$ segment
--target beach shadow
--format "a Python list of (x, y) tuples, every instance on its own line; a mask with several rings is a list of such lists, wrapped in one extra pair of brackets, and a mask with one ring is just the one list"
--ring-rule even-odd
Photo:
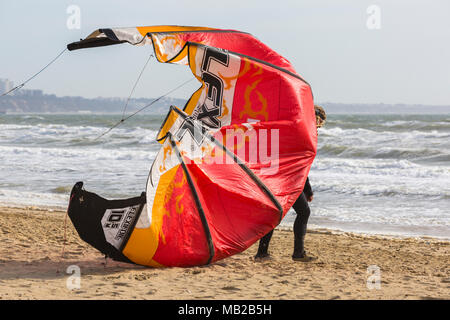
[(93, 275), (102, 275), (107, 276), (123, 272), (127, 270), (145, 272), (145, 271), (152, 272), (156, 269), (132, 264), (117, 262), (109, 259), (107, 260), (101, 258), (91, 259), (84, 259), (68, 258), (57, 261), (46, 258), (42, 259), (29, 261), (13, 260), (0, 260), (0, 280), (23, 279), (49, 280), (68, 277), (74, 272), (68, 267), (73, 266), (79, 267), (82, 276)]

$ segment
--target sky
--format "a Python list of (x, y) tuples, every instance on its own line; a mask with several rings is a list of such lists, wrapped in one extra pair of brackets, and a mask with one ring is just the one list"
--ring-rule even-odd
[[(57, 55), (67, 44), (85, 37), (98, 28), (158, 25), (187, 25), (234, 29), (249, 32), (288, 59), (300, 75), (311, 84), (316, 102), (450, 105), (450, 0), (378, 0), (339, 1), (331, 0), (282, 1), (250, 0), (207, 1), (201, 0), (179, 1), (65, 0), (30, 0), (12, 1), (0, 0), (0, 32), (2, 44), (0, 50), (0, 78), (7, 78), (18, 84), (36, 72)], [(139, 47), (124, 44), (115, 46), (66, 52), (59, 60), (27, 85), (27, 89), (42, 89), (46, 93), (60, 96), (109, 97), (128, 97), (133, 85), (152, 50), (151, 46)], [(152, 60), (146, 69), (133, 96), (151, 98), (162, 95), (193, 76), (186, 66), (162, 64)], [(200, 84), (194, 81), (169, 96), (187, 99)], [(69, 28), (66, 23), (74, 14), (67, 9), (74, 5), (80, 9), (80, 28)]]

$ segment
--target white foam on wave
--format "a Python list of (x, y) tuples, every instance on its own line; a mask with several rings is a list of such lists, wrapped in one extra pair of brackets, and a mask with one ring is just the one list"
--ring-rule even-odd
[(450, 137), (450, 131), (426, 130), (406, 130), (401, 132), (385, 130), (381, 131), (373, 130), (365, 128), (360, 128), (344, 129), (340, 127), (335, 127), (333, 128), (321, 128), (319, 133), (320, 139), (325, 140), (336, 138), (343, 143), (349, 143), (353, 141), (362, 141), (374, 144), (381, 142), (390, 143), (397, 143), (401, 142), (402, 145), (406, 143), (413, 143), (418, 144), (421, 139), (444, 138)]
[(28, 206), (51, 207), (56, 207), (61, 209), (67, 207), (69, 199), (69, 194), (65, 195), (50, 193), (23, 191), (3, 189), (0, 189), (0, 204), (7, 206)]
[(450, 199), (450, 186), (447, 181), (450, 181), (450, 168), (439, 166), (428, 166), (415, 164), (407, 160), (363, 159), (317, 158), (313, 164), (310, 175), (317, 190), (337, 193), (341, 193), (365, 196), (365, 195), (386, 196), (406, 196), (410, 195), (427, 197), (444, 198)]
[(48, 148), (28, 146), (30, 147), (20, 146), (0, 146), (1, 158), (9, 159), (13, 162), (17, 160), (24, 161), (38, 162), (43, 161), (50, 160), (53, 162), (65, 158), (74, 159), (79, 158), (85, 161), (110, 160), (123, 160), (150, 161), (156, 156), (157, 150), (145, 150), (134, 148), (128, 148), (124, 147), (116, 149), (94, 148), (81, 147), (77, 148), (58, 148), (54, 147)]
[(401, 132), (389, 131), (377, 131), (365, 128), (344, 129), (340, 127), (322, 128), (319, 134), (318, 155), (352, 159), (356, 158), (365, 159), (386, 159), (409, 160), (420, 162), (430, 162), (443, 163), (450, 159), (450, 130), (428, 130), (422, 131), (405, 129)]
[(69, 186), (78, 181), (83, 181), (101, 195), (115, 197), (119, 196), (123, 197), (139, 195), (145, 189), (145, 185), (151, 164), (157, 152), (152, 150), (122, 148), (114, 149), (105, 149), (94, 147), (86, 148), (82, 147), (76, 148), (53, 148), (0, 146), (0, 171), (12, 173), (1, 178), (5, 184), (9, 184), (19, 181), (26, 183), (13, 189), (19, 193), (26, 192), (22, 195), (6, 194), (2, 199), (23, 199), (27, 204), (40, 205), (54, 204), (58, 202), (60, 194), (53, 196), (41, 198), (33, 193), (27, 193), (32, 189), (37, 194), (53, 194), (55, 189), (61, 186)]
[[(72, 142), (82, 142), (89, 143), (102, 134), (109, 128), (94, 126), (72, 126), (61, 124), (39, 124), (35, 125), (7, 124), (0, 124), (0, 143), (26, 144), (33, 142), (33, 144), (46, 143), (70, 144)], [(116, 143), (130, 143), (133, 141), (140, 143), (148, 143), (146, 144), (156, 143), (155, 138), (158, 131), (153, 129), (147, 129), (140, 127), (135, 127), (131, 128), (115, 128), (112, 132), (95, 142), (97, 144), (113, 145)]]
[[(447, 123), (441, 123), (443, 130), (433, 129), (433, 122), (397, 119), (386, 121), (378, 120), (365, 126), (364, 118), (353, 117), (349, 119), (334, 120), (330, 117), (329, 127), (325, 126), (319, 130), (319, 151), (310, 173), (310, 179), (316, 198), (311, 204), (312, 212), (310, 223), (318, 226), (353, 231), (420, 233), (437, 236), (449, 231), (450, 168), (444, 163), (450, 154), (450, 133), (445, 127)], [(160, 124), (155, 122), (153, 127), (149, 128), (144, 124), (140, 127), (118, 127), (97, 141), (92, 140), (109, 128), (106, 124), (95, 126), (93, 119), (82, 119), (83, 123), (71, 123), (68, 117), (66, 123), (10, 124), (0, 124), (0, 171), (5, 172), (0, 187), (0, 203), (66, 207), (69, 189), (77, 181), (84, 180), (86, 189), (108, 198), (121, 198), (139, 195), (145, 188), (148, 172), (160, 145), (154, 140)], [(440, 163), (414, 161), (421, 157), (439, 157)], [(289, 213), (285, 222), (292, 223), (293, 217)]]
[[(398, 200), (388, 200), (383, 202), (375, 198), (365, 197), (356, 199), (351, 197), (335, 195), (329, 196), (320, 193), (316, 193), (314, 201), (310, 203), (311, 213), (308, 224), (308, 229), (315, 228), (325, 228), (329, 229), (362, 233), (392, 235), (417, 236), (429, 236), (450, 239), (450, 215), (443, 215), (442, 208), (431, 208), (428, 202), (417, 203), (417, 201), (412, 202), (408, 199)], [(281, 225), (292, 228), (296, 216), (295, 212), (291, 209), (286, 216)]]

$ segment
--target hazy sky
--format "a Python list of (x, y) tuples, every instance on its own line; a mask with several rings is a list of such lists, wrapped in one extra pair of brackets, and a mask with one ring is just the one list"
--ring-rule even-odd
[[(316, 102), (371, 103), (397, 103), (450, 105), (450, 1), (444, 0), (328, 1), (267, 1), (263, 0), (191, 1), (114, 1), (48, 0), (12, 1), (0, 0), (0, 29), (2, 45), (0, 51), (0, 78), (9, 78), (17, 84), (38, 70), (55, 56), (69, 43), (85, 37), (97, 28), (169, 24), (174, 25), (189, 25), (236, 29), (251, 33), (291, 61), (296, 69), (312, 86)], [(152, 48), (123, 45), (66, 52), (63, 57), (37, 78), (26, 86), (30, 89), (42, 89), (47, 93), (93, 97), (127, 96)], [(159, 64), (154, 59), (149, 65), (135, 92), (135, 97), (156, 97), (168, 91), (192, 76), (188, 68), (183, 66)], [(66, 8), (76, 4), (81, 10), (81, 29), (69, 29), (66, 24), (69, 15)], [(172, 96), (186, 99), (199, 85), (194, 82)], [(379, 21), (373, 11), (366, 12), (372, 4), (379, 7)], [(368, 29), (367, 20), (372, 27), (379, 23), (380, 29)]]

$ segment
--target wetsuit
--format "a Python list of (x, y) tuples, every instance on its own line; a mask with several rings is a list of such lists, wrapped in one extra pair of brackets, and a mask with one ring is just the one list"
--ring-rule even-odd
[[(303, 191), (296, 201), (292, 207), (295, 211), (297, 215), (294, 224), (293, 228), (294, 234), (294, 250), (293, 257), (303, 257), (305, 253), (304, 246), (304, 239), (306, 234), (307, 224), (310, 214), (310, 210), (307, 199), (313, 195), (312, 189), (309, 182), (309, 178), (307, 178)], [(273, 229), (263, 237), (260, 241), (257, 256), (266, 256), (268, 253), (268, 248), (271, 238), (273, 234)]]

